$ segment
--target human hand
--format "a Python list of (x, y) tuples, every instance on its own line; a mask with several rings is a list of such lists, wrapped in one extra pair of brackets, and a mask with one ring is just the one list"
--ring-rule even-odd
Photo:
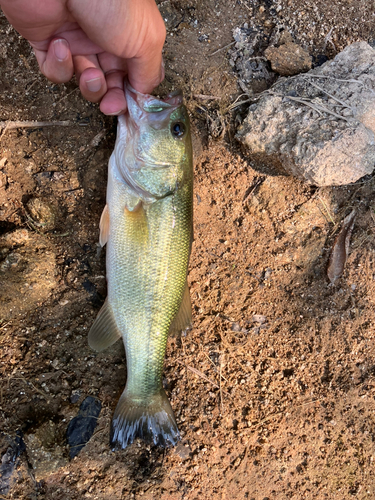
[(124, 79), (126, 75), (131, 85), (140, 92), (149, 93), (164, 79), (164, 71), (161, 55), (166, 33), (164, 23), (154, 0), (0, 0), (1, 7), (8, 20), (21, 35), (27, 39), (33, 48), (41, 71), (48, 79), (56, 83), (66, 83), (76, 74), (82, 95), (91, 102), (100, 102), (100, 108), (103, 113), (109, 115), (120, 115), (127, 109), (124, 91)]

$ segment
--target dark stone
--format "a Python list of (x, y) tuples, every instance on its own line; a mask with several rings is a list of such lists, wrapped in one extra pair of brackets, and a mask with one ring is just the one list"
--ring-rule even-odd
[(316, 67), (320, 66), (329, 60), (327, 56), (323, 54), (320, 54), (316, 56), (313, 56), (313, 66)]
[(159, 3), (158, 8), (166, 26), (167, 31), (170, 31), (177, 27), (182, 21), (184, 16), (182, 12), (175, 8), (169, 0)]
[(89, 396), (82, 402), (78, 415), (71, 420), (68, 426), (66, 435), (69, 448), (69, 453), (71, 460), (75, 457), (87, 443), (90, 439), (96, 427), (99, 414), (101, 410), (101, 402), (96, 398)]
[(96, 307), (100, 307), (102, 306), (104, 301), (103, 298), (100, 293), (97, 292), (96, 287), (89, 279), (85, 278), (85, 279), (82, 284), (82, 285), (85, 290), (90, 296), (88, 300)]
[(86, 243), (85, 243), (82, 248), (85, 253), (92, 252), (92, 248), (90, 244)]
[(35, 179), (39, 186), (44, 186), (50, 182), (52, 180), (53, 172), (49, 171), (45, 172), (41, 172), (34, 175)]
[(0, 494), (6, 496), (9, 491), (10, 487), (13, 473), (17, 465), (17, 460), (20, 455), (24, 452), (26, 448), (23, 440), (23, 436), (21, 431), (17, 431), (15, 439), (10, 439), (6, 438), (8, 441), (8, 445), (7, 450), (3, 453), (1, 457), (0, 470)]

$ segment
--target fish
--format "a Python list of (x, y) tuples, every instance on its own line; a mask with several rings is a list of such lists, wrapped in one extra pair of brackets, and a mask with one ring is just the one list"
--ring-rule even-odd
[(173, 446), (181, 439), (175, 417), (162, 383), (163, 366), (168, 336), (191, 328), (192, 318), (190, 295), (187, 282), (188, 266), (193, 238), (193, 170), (191, 137), (188, 113), (181, 93), (173, 93), (162, 99), (140, 93), (126, 83), (125, 88), (128, 111), (119, 117), (115, 147), (109, 161), (106, 203), (100, 221), (100, 245), (106, 247), (107, 298), (89, 332), (88, 342), (92, 349), (100, 352), (122, 337), (125, 348), (127, 371), (126, 385), (113, 415), (110, 434), (110, 444), (113, 450), (127, 448), (136, 438), (161, 447)]

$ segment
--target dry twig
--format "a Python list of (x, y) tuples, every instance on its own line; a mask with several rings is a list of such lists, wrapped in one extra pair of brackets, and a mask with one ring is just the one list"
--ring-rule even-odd
[(73, 124), (69, 121), (0, 121), (0, 129), (3, 129), (3, 133), (7, 130), (22, 128), (36, 128), (54, 126), (70, 126)]
[(328, 108), (321, 104), (315, 103), (312, 101), (305, 99), (301, 99), (296, 97), (290, 96), (282, 96), (280, 93), (279, 97), (282, 97), (305, 105), (311, 108), (316, 111), (320, 114), (324, 112), (344, 121), (348, 121), (349, 120), (345, 117), (340, 115), (328, 109)]
[(352, 110), (352, 109), (348, 104), (329, 93), (319, 86), (315, 84), (312, 82), (310, 82), (310, 84), (333, 99), (339, 103), (344, 107), (349, 109)]
[(210, 95), (198, 94), (193, 94), (193, 97), (197, 99), (204, 100), (221, 100), (221, 97), (217, 96)]
[(354, 225), (354, 221), (356, 213), (354, 209), (343, 221), (342, 227), (336, 238), (332, 248), (328, 266), (327, 275), (331, 283), (334, 284), (341, 276), (343, 272), (349, 252), (350, 238)]
[(227, 48), (228, 48), (236, 43), (236, 41), (234, 41), (216, 50), (207, 56), (209, 56), (210, 57)]
[(203, 373), (196, 369), (188, 365), (185, 365), (186, 368), (195, 374), (199, 377), (212, 384), (215, 388), (220, 389), (220, 386), (218, 385), (203, 374)]
[(339, 79), (332, 76), (327, 75), (313, 74), (308, 74), (310, 75), (305, 75), (305, 77), (307, 76), (310, 78), (314, 78), (331, 79), (335, 80), (339, 82), (350, 83), (354, 83), (362, 85), (364, 85), (364, 83), (362, 81), (353, 79), (345, 80), (347, 79)]
[[(329, 210), (322, 198), (319, 195), (318, 198), (322, 204), (325, 209), (328, 216), (330, 220), (334, 225), (336, 223), (331, 215)], [(326, 218), (324, 212), (322, 212), (324, 217)], [(318, 207), (319, 209), (319, 206)]]
[(48, 401), (50, 402), (51, 400), (51, 398), (43, 391), (37, 388), (32, 382), (25, 379), (22, 375), (18, 374), (18, 377), (9, 377), (8, 380), (8, 390), (9, 388), (10, 380), (20, 380), (24, 382), (27, 386), (31, 386), (34, 390)]

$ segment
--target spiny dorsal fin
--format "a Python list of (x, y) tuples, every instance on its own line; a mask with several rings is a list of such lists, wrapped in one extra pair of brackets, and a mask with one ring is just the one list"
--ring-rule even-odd
[(107, 298), (104, 304), (99, 312), (97, 317), (89, 332), (88, 338), (88, 342), (91, 348), (99, 352), (110, 346), (122, 336), (118, 328), (110, 305)]
[(192, 315), (190, 295), (188, 285), (186, 281), (185, 288), (183, 298), (179, 309), (170, 327), (169, 331), (169, 335), (179, 337), (182, 332), (192, 327)]
[(104, 208), (101, 216), (99, 225), (100, 229), (100, 233), (99, 242), (102, 248), (106, 243), (107, 243), (109, 235), (109, 230), (110, 224), (109, 213), (108, 204), (106, 204)]

